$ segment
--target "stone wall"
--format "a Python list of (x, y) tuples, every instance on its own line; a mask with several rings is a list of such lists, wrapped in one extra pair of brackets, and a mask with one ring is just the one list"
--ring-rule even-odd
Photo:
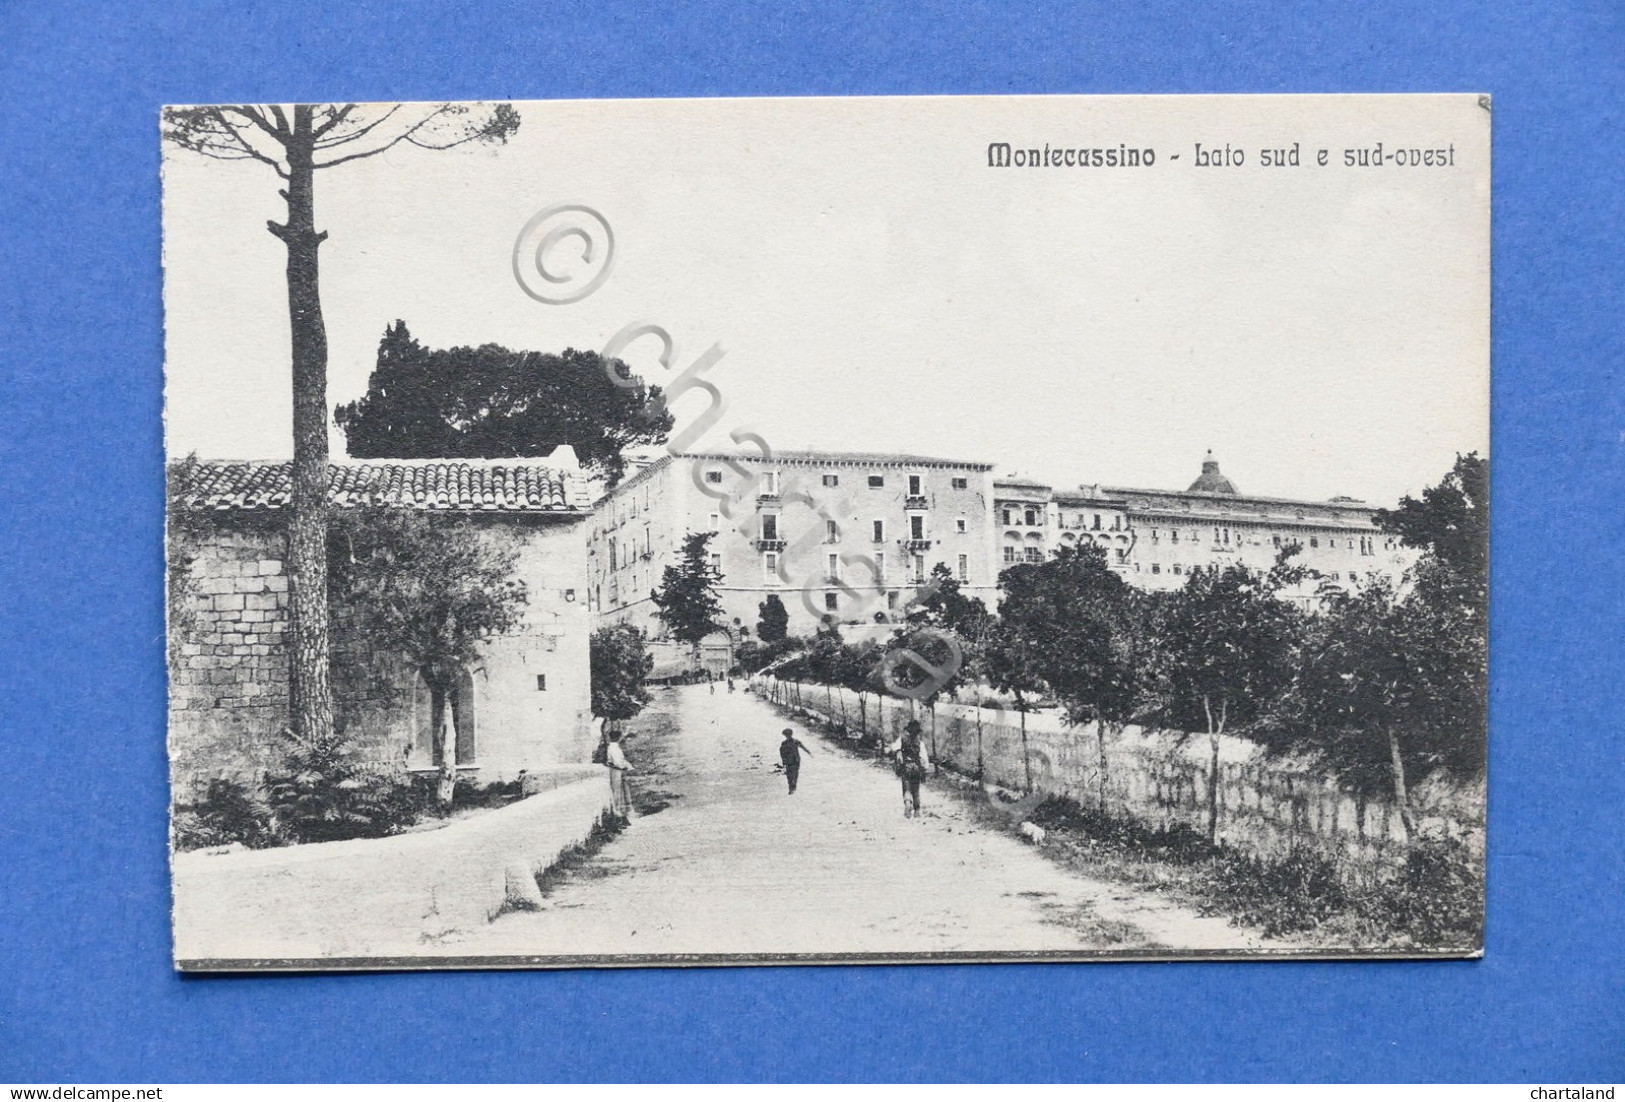
[(280, 752), (274, 733), (288, 722), (288, 666), (286, 652), (288, 580), (284, 570), (284, 540), (281, 531), (264, 525), (216, 523), (193, 553), (185, 576), (171, 586), (176, 596), (170, 622), (170, 756), (172, 779), (177, 799), (197, 791), (215, 777), (253, 782), (272, 766)]
[[(278, 514), (223, 510), (197, 523), (186, 548), (172, 548), (170, 647), (170, 751), (172, 790), (178, 802), (190, 802), (218, 777), (253, 785), (278, 766), (286, 747), (277, 732), (289, 722), (287, 652), (288, 588), (282, 522)], [(518, 552), (516, 572), (527, 586), (528, 603), (519, 628), (487, 646), (480, 662), (469, 671), (475, 732), (473, 760), (460, 762), (460, 772), (482, 782), (512, 779), (523, 771), (587, 760), (592, 748), (584, 544), (578, 521), (518, 516), (469, 518), (481, 538), (500, 542)], [(335, 726), (374, 769), (394, 773), (430, 768), (428, 694), (414, 672), (393, 656), (378, 654), (340, 619), (330, 629)]]

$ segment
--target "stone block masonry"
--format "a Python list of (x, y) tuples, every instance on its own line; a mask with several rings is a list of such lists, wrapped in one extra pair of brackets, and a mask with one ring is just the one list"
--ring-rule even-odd
[(281, 533), (256, 526), (223, 526), (197, 549), (188, 566), (170, 628), (172, 641), (170, 687), (172, 780), (178, 798), (198, 795), (215, 776), (251, 783), (274, 765), (282, 750), (272, 735), (288, 722), (286, 636), (288, 624), (288, 595)]

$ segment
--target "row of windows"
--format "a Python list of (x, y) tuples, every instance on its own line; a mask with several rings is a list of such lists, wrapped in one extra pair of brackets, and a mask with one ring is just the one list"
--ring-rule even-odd
[[(887, 582), (887, 561), (885, 552), (878, 552), (868, 557), (870, 562), (857, 564), (859, 568), (853, 580), (860, 584), (880, 586)], [(763, 577), (770, 585), (782, 581), (779, 577), (780, 552), (769, 551), (763, 553)], [(823, 581), (829, 585), (843, 580), (843, 564), (839, 555), (832, 553), (827, 556)], [(914, 554), (908, 558), (909, 580), (917, 584), (923, 583), (927, 576), (924, 554)], [(961, 583), (969, 581), (969, 555), (957, 555), (956, 576)], [(713, 556), (713, 565), (720, 572), (720, 556)]]
[[(1231, 528), (1224, 526), (1215, 526), (1212, 530), (1212, 543), (1216, 546), (1242, 545), (1245, 541), (1241, 532), (1232, 532)], [(1365, 555), (1372, 555), (1376, 553), (1374, 537), (1343, 538), (1343, 548)], [(1283, 537), (1279, 534), (1271, 534), (1271, 545), (1276, 549), (1302, 542), (1291, 537)], [(1167, 535), (1170, 543), (1177, 544), (1181, 542), (1181, 530), (1169, 528)], [(1150, 539), (1153, 544), (1161, 543), (1162, 531), (1153, 527), (1150, 531)], [(1317, 536), (1310, 536), (1307, 541), (1310, 549), (1320, 549), (1321, 539)], [(1188, 542), (1198, 543), (1200, 538), (1198, 531), (1192, 530), (1188, 533)], [(1338, 547), (1338, 537), (1327, 537), (1327, 545), (1331, 550)], [(1393, 550), (1393, 540), (1388, 540), (1384, 549)]]
[[(765, 471), (760, 475), (763, 494), (779, 494), (779, 471)], [(916, 474), (906, 475), (909, 496), (924, 496), (923, 476)], [(832, 488), (840, 486), (840, 474), (826, 473), (821, 476), (821, 486)], [(877, 489), (885, 487), (885, 475), (868, 475), (867, 487)], [(710, 469), (705, 475), (705, 482), (719, 485), (723, 480), (723, 472)], [(956, 490), (968, 490), (968, 477), (955, 477), (951, 479), (951, 487)]]
[[(762, 513), (759, 518), (759, 540), (778, 540), (783, 538), (779, 524), (779, 515), (774, 513)], [(909, 514), (908, 519), (908, 539), (915, 540), (928, 539), (925, 514)], [(842, 532), (839, 522), (828, 518), (825, 523), (825, 542), (830, 543), (840, 542)], [(886, 522), (882, 519), (874, 519), (871, 523), (872, 542), (885, 543)], [(964, 518), (956, 518), (955, 523), (955, 534), (967, 534), (969, 522)], [(710, 531), (720, 532), (720, 514), (713, 512), (710, 516)]]

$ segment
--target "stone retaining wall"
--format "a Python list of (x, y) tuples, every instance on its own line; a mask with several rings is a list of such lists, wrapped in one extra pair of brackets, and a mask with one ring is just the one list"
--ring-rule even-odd
[(535, 896), (535, 874), (552, 864), (563, 850), (584, 840), (607, 807), (609, 790), (602, 766), (563, 766), (536, 779), (559, 785), (500, 809), (485, 811), (435, 828), (385, 838), (313, 844), (266, 850), (180, 853), (173, 857), (175, 961), (180, 969), (251, 959), (321, 962), (410, 956), (430, 946), (455, 945), (460, 933), (488, 922), (511, 899)]

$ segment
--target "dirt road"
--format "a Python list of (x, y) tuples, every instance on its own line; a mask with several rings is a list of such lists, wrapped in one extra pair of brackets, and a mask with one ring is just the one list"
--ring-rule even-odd
[[(1034, 953), (1075, 954), (1152, 950), (1198, 952), (1255, 948), (1267, 943), (1253, 933), (1064, 869), (1006, 831), (989, 828), (946, 783), (929, 785), (923, 818), (904, 819), (898, 783), (889, 772), (826, 741), (750, 694), (698, 686), (659, 691), (627, 744), (644, 813), (589, 861), (551, 887), (544, 910), (505, 915), (471, 937), (443, 949), (460, 956), (632, 954), (639, 957), (872, 954), (896, 959), (930, 953), (980, 957)], [(793, 797), (776, 767), (779, 731), (788, 724), (811, 749)]]

